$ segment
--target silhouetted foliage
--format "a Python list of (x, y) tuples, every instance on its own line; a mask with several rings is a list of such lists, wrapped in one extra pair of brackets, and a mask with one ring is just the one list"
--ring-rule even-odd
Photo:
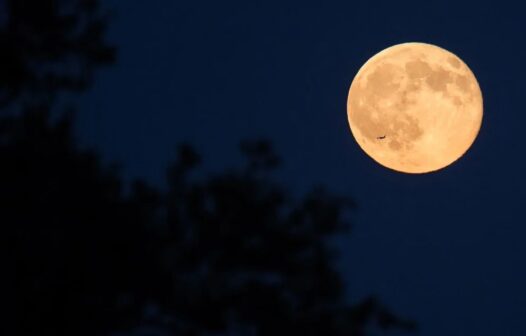
[(114, 49), (105, 43), (104, 36), (108, 15), (100, 12), (98, 0), (6, 0), (4, 7), (7, 12), (6, 20), (0, 28), (0, 108), (8, 105), (18, 98), (23, 98), (32, 102), (49, 102), (58, 91), (82, 91), (90, 85), (93, 70), (98, 66), (112, 63), (114, 59)]
[(169, 189), (166, 200), (167, 220), (163, 236), (167, 241), (167, 266), (176, 285), (171, 293), (174, 304), (170, 305), (170, 311), (181, 319), (173, 321), (172, 328), (183, 334), (201, 334), (205, 332), (266, 335), (285, 334), (320, 335), (364, 335), (365, 327), (372, 322), (385, 329), (394, 327), (410, 330), (414, 328), (412, 323), (398, 319), (372, 298), (352, 307), (342, 300), (343, 288), (340, 276), (334, 265), (335, 252), (325, 239), (350, 228), (344, 216), (353, 204), (347, 199), (333, 196), (321, 189), (315, 189), (298, 202), (294, 202), (285, 191), (270, 180), (269, 172), (279, 161), (268, 142), (242, 142), (241, 148), (248, 160), (245, 168), (193, 181), (189, 175), (199, 156), (187, 146), (180, 147), (178, 160), (169, 168)]
[[(190, 145), (180, 146), (176, 160), (167, 168), (167, 191), (157, 190), (143, 181), (135, 181), (127, 194), (123, 194), (121, 181), (115, 168), (102, 166), (95, 153), (78, 149), (72, 136), (72, 117), (67, 113), (54, 122), (50, 116), (56, 94), (64, 91), (85, 89), (94, 67), (112, 62), (114, 51), (103, 42), (105, 19), (94, 0), (8, 0), (8, 20), (0, 35), (0, 42), (4, 51), (0, 65), (0, 98), (5, 110), (16, 104), (20, 113), (4, 115), (0, 120), (0, 220), (4, 262), (2, 291), (6, 322), (0, 325), (1, 335), (102, 335), (117, 334), (162, 335), (262, 335), (291, 334), (314, 335), (365, 335), (368, 326), (414, 330), (414, 325), (393, 315), (373, 297), (351, 306), (342, 299), (343, 285), (335, 264), (337, 253), (326, 239), (350, 229), (346, 217), (353, 204), (350, 200), (332, 195), (320, 187), (299, 200), (295, 200), (271, 178), (272, 171), (278, 167), (280, 160), (267, 141), (245, 141), (239, 146), (247, 161), (240, 169), (209, 176), (195, 174), (202, 160)], [(67, 72), (74, 67), (82, 72)]]
[(136, 201), (125, 201), (120, 193), (120, 182), (112, 172), (102, 170), (94, 153), (76, 151), (71, 141), (69, 123), (64, 119), (56, 125), (49, 125), (46, 111), (32, 111), (22, 118), (5, 121), (2, 137), (9, 139), (0, 146), (0, 161), (2, 165), (0, 179), (1, 190), (0, 194), (2, 233), (8, 248), (9, 261), (8, 274), (12, 281), (9, 293), (14, 296), (4, 304), (15, 316), (8, 320), (12, 324), (8, 334), (32, 335), (47, 334), (63, 335), (74, 334), (94, 335), (120, 324), (120, 318), (137, 319), (128, 312), (124, 313), (118, 305), (120, 298), (137, 287), (136, 283), (150, 272), (150, 263), (153, 256), (148, 254), (144, 240), (146, 224), (143, 215), (148, 204), (143, 193), (136, 196)]

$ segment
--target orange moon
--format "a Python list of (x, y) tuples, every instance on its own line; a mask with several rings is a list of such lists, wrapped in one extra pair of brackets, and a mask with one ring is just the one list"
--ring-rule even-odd
[(460, 58), (447, 50), (434, 45), (423, 43), (403, 43), (384, 49), (369, 59), (359, 70), (352, 82), (349, 92), (347, 104), (348, 119), (353, 136), (359, 145), (370, 157), (383, 166), (400, 172), (411, 173), (427, 173), (441, 169), (456, 161), (470, 148), (477, 136), (481, 126), (483, 113), (482, 93), (474, 74)]

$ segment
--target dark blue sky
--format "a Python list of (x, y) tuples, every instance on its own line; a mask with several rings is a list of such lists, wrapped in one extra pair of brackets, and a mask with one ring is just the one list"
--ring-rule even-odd
[[(164, 167), (173, 156), (175, 145), (189, 140), (203, 153), (207, 169), (219, 169), (238, 164), (237, 143), (242, 138), (268, 137), (285, 160), (278, 178), (295, 191), (302, 191), (319, 182), (328, 186), (330, 190), (354, 197), (359, 204), (354, 229), (343, 254), (342, 267), (347, 280), (351, 301), (369, 293), (377, 294), (394, 310), (418, 320), (423, 336), (464, 335), (525, 335), (526, 326), (523, 322), (526, 303), (526, 244), (524, 130), (526, 31), (524, 8), (508, 5), (503, 2), (431, 1), (406, 2), (350, 1), (330, 2), (298, 1), (266, 2), (245, 1), (237, 3), (207, 0), (183, 3), (164, 1), (135, 1), (107, 2), (118, 12), (111, 26), (109, 38), (120, 48), (118, 64), (101, 72), (92, 91), (82, 98), (78, 121), (80, 142), (100, 149), (106, 161), (119, 161), (127, 177), (140, 176), (160, 186), (164, 177)], [(349, 86), (357, 70), (370, 56), (390, 45), (411, 41), (427, 42), (446, 48), (461, 57), (477, 75), (484, 99), (484, 117), (481, 132), (473, 147), (461, 160), (440, 172), (424, 175), (406, 175), (387, 170), (369, 159), (354, 142), (347, 123), (346, 102)]]

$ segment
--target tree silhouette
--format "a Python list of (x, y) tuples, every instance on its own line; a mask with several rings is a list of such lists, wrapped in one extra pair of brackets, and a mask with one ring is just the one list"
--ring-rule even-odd
[(350, 228), (344, 214), (353, 206), (350, 200), (334, 196), (320, 188), (316, 188), (296, 204), (286, 192), (271, 180), (269, 174), (279, 161), (267, 141), (242, 142), (241, 149), (247, 159), (246, 166), (239, 170), (208, 177), (201, 181), (190, 180), (189, 173), (199, 162), (199, 156), (188, 146), (181, 146), (178, 159), (169, 169), (169, 189), (166, 200), (167, 221), (163, 235), (168, 241), (168, 267), (176, 284), (172, 293), (176, 305), (170, 306), (175, 316), (186, 317), (175, 326), (184, 334), (197, 334), (235, 330), (240, 334), (274, 335), (280, 334), (325, 335), (362, 335), (370, 321), (386, 329), (393, 327), (413, 329), (412, 323), (398, 319), (382, 307), (375, 299), (371, 298), (356, 306), (349, 306), (342, 299), (343, 282), (333, 263), (335, 252), (325, 239)]
[(337, 253), (327, 239), (350, 228), (345, 216), (352, 207), (351, 201), (318, 188), (296, 201), (272, 179), (272, 171), (279, 167), (280, 160), (267, 141), (242, 141), (240, 148), (246, 159), (245, 166), (214, 175), (199, 174), (200, 156), (188, 145), (180, 146), (176, 160), (167, 169), (167, 191), (158, 190), (139, 180), (134, 182), (129, 193), (123, 193), (121, 180), (115, 168), (103, 166), (94, 152), (78, 149), (72, 135), (72, 116), (66, 113), (56, 120), (51, 118), (58, 94), (71, 90), (83, 90), (88, 86), (94, 69), (113, 60), (113, 48), (106, 45), (103, 38), (106, 18), (94, 0), (12, 0), (7, 2), (8, 17), (0, 32), (0, 44), (5, 52), (0, 55), (0, 102), (3, 112), (0, 124), (0, 218), (4, 264), (2, 298), (7, 317), (0, 330), (3, 335), (107, 335), (115, 334), (154, 335), (265, 335), (288, 334), (319, 335), (365, 335), (370, 326), (414, 330), (414, 323), (397, 318), (372, 297), (352, 306), (342, 299), (343, 282), (335, 266)]
[(124, 200), (120, 194), (120, 183), (116, 176), (108, 171), (102, 170), (94, 153), (76, 151), (70, 137), (70, 126), (65, 119), (56, 125), (50, 125), (46, 111), (32, 111), (21, 118), (3, 122), (2, 136), (9, 140), (0, 147), (0, 158), (2, 165), (0, 201), (2, 205), (1, 219), (4, 238), (7, 248), (10, 300), (4, 303), (15, 316), (9, 320), (11, 324), (8, 335), (29, 335), (52, 334), (59, 335), (80, 334), (91, 335), (98, 334), (118, 322), (120, 308), (116, 306), (120, 295), (125, 295), (139, 278), (144, 277), (150, 266), (141, 264), (149, 256), (138, 248), (143, 246), (145, 224), (136, 213), (144, 210), (145, 202), (132, 202)]
[(109, 14), (101, 11), (97, 0), (6, 0), (4, 6), (7, 13), (6, 20), (0, 27), (0, 108), (6, 109), (13, 101), (22, 100), (49, 104), (59, 92), (85, 90), (91, 83), (93, 70), (102, 65), (110, 64), (114, 61), (115, 51), (103, 40)]

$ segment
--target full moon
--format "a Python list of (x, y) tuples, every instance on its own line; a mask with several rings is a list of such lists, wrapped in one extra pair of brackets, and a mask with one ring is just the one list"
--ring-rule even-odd
[(474, 74), (462, 60), (453, 53), (434, 45), (423, 43), (403, 43), (384, 49), (369, 59), (359, 70), (352, 82), (349, 92), (347, 104), (348, 119), (352, 134), (361, 148), (378, 163), (388, 168), (404, 173), (425, 173), (435, 171), (445, 167), (459, 159), (472, 145), (481, 127), (483, 111), (482, 94)]

